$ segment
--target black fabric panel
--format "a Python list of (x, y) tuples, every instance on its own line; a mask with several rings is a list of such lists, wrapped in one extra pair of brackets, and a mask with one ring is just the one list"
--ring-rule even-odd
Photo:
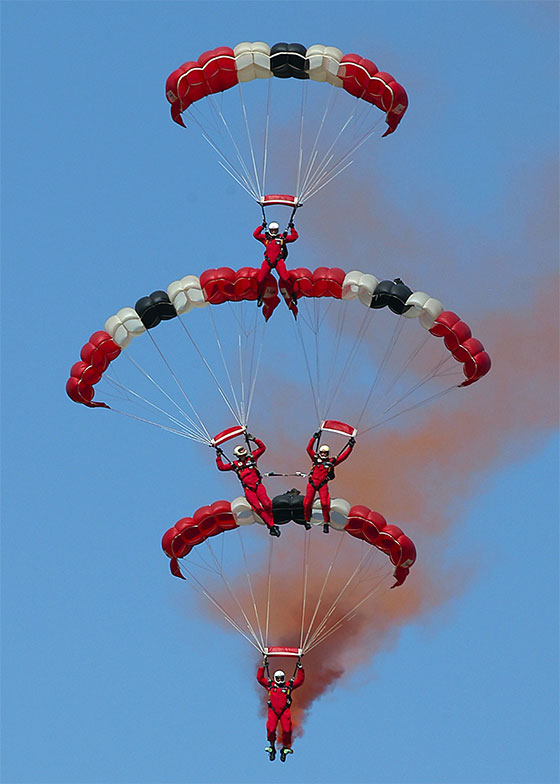
[(270, 60), (270, 65), (273, 76), (281, 78), (286, 78), (309, 79), (308, 71), (309, 65), (306, 55), (306, 47), (301, 44), (295, 43), (290, 44), (282, 42), (276, 44), (271, 47)]
[(177, 316), (175, 309), (169, 299), (166, 291), (156, 291), (151, 294), (138, 300), (135, 306), (135, 309), (147, 330), (155, 327), (163, 320), (168, 320)]
[(305, 497), (296, 490), (292, 490), (288, 492), (277, 496), (272, 499), (273, 515), (274, 523), (281, 525), (292, 521), (304, 525), (305, 521), (303, 507), (303, 498)]
[(413, 293), (411, 289), (404, 284), (400, 278), (397, 278), (392, 281), (388, 280), (381, 281), (376, 288), (372, 297), (370, 307), (376, 309), (387, 307), (396, 314), (401, 315), (411, 308), (405, 304), (409, 296)]

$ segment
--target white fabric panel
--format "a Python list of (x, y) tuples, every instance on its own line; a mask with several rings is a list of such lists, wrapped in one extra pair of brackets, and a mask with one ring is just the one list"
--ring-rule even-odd
[(419, 317), (419, 322), (422, 327), (429, 330), (433, 325), (436, 319), (445, 309), (443, 305), (439, 300), (430, 297), (423, 306), (422, 312)]
[(315, 44), (307, 49), (306, 56), (309, 63), (309, 78), (315, 81), (326, 82), (338, 87), (342, 87), (342, 81), (337, 75), (343, 53), (335, 47), (329, 47), (318, 44)]
[(351, 505), (347, 500), (340, 498), (331, 499), (330, 517), (331, 515), (331, 525), (334, 529), (342, 531), (346, 525), (351, 507)]
[(205, 301), (201, 287), (199, 278), (193, 275), (183, 277), (180, 281), (173, 281), (168, 287), (167, 292), (170, 299), (178, 314), (186, 313), (194, 307), (203, 307), (208, 305), (209, 303)]
[(362, 275), (359, 284), (358, 298), (362, 304), (368, 307), (370, 306), (372, 297), (375, 289), (380, 281), (375, 276), (366, 273)]
[(349, 300), (358, 297), (359, 283), (363, 273), (359, 271), (355, 270), (346, 274), (342, 288), (342, 300)]
[(237, 75), (239, 82), (247, 82), (257, 78), (268, 78), (272, 76), (270, 68), (270, 49), (269, 45), (263, 42), (244, 42), (237, 45), (234, 50)]
[(239, 526), (247, 525), (262, 521), (256, 517), (250, 505), (244, 496), (242, 496), (234, 499), (231, 503), (231, 510), (234, 515)]
[(406, 318), (418, 318), (425, 303), (429, 299), (429, 295), (423, 292), (415, 292), (410, 295), (406, 302), (407, 307), (408, 305), (411, 309), (402, 314)]
[(145, 327), (137, 313), (133, 308), (126, 307), (121, 309), (113, 316), (108, 318), (104, 326), (105, 330), (122, 349), (129, 345), (132, 339), (146, 331)]

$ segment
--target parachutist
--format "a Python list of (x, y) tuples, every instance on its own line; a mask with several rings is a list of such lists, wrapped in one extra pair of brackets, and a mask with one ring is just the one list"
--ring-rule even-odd
[(272, 511), (272, 503), (262, 482), (262, 478), (257, 466), (257, 461), (267, 449), (263, 442), (256, 438), (247, 434), (247, 438), (252, 439), (258, 448), (250, 452), (245, 446), (239, 445), (234, 448), (233, 452), (236, 459), (232, 462), (224, 462), (222, 458), (223, 451), (217, 448), (216, 461), (218, 469), (222, 471), (234, 470), (242, 485), (246, 499), (256, 514), (264, 521), (272, 535), (279, 536), (280, 532), (273, 534), (271, 530), (275, 528)]
[(287, 244), (296, 241), (299, 236), (291, 220), (288, 232), (279, 233), (279, 225), (276, 221), (268, 223), (268, 231), (263, 231), (267, 224), (259, 225), (253, 233), (253, 237), (265, 245), (265, 255), (257, 278), (258, 292), (257, 303), (262, 302), (266, 278), (275, 268), (278, 274), (280, 287), (286, 291), (287, 299), (290, 308), (295, 316), (297, 315), (297, 300), (291, 284), (285, 262), (288, 254)]
[(292, 701), (291, 692), (304, 683), (305, 675), (302, 665), (296, 667), (296, 671), (290, 681), (286, 682), (285, 674), (281, 669), (275, 672), (272, 679), (265, 677), (265, 667), (260, 667), (257, 672), (257, 682), (268, 690), (268, 697), (267, 736), (271, 749), (275, 750), (277, 724), (280, 722), (282, 733), (281, 761), (285, 761), (286, 754), (292, 753), (291, 747), (292, 737), (292, 723), (290, 709)]
[(312, 506), (316, 493), (319, 493), (324, 523), (323, 532), (328, 534), (330, 519), (330, 495), (327, 482), (335, 478), (334, 468), (349, 457), (355, 444), (355, 438), (351, 437), (346, 446), (336, 457), (330, 457), (330, 447), (324, 443), (315, 451), (314, 446), (315, 442), (321, 435), (320, 430), (311, 437), (307, 447), (307, 452), (312, 461), (312, 466), (308, 476), (308, 483), (303, 505), (305, 520), (309, 522), (312, 512)]

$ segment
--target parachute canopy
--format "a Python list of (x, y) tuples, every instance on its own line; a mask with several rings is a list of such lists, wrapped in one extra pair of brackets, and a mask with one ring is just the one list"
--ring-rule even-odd
[[(385, 119), (387, 136), (395, 131), (409, 105), (406, 90), (388, 73), (380, 70), (373, 61), (353, 53), (345, 54), (336, 47), (317, 44), (307, 47), (300, 43), (277, 43), (271, 46), (263, 42), (243, 42), (233, 47), (220, 46), (184, 63), (169, 75), (165, 89), (173, 120), (184, 127), (197, 127), (204, 138), (217, 154), (221, 165), (262, 208), (268, 204), (282, 204), (296, 208), (320, 190), (352, 163), (351, 156), (379, 130), (379, 121)], [(287, 184), (288, 197), (276, 193), (267, 195), (267, 180), (273, 179), (275, 191)]]

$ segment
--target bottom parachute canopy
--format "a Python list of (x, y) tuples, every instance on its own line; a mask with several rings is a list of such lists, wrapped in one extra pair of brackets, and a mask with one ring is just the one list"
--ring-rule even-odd
[[(325, 536), (316, 529), (323, 524), (320, 503), (314, 505), (310, 531), (304, 530), (303, 496), (295, 489), (273, 498), (274, 523), (283, 526), (290, 522), (296, 524), (283, 529), (281, 540), (260, 536), (261, 550), (246, 538), (248, 529), (254, 523), (264, 525), (244, 497), (235, 498), (232, 502), (221, 500), (197, 509), (191, 517), (182, 518), (163, 535), (162, 547), (168, 557), (172, 574), (191, 583), (233, 627), (261, 652), (279, 645), (292, 646), (303, 655), (353, 619), (378, 590), (403, 585), (416, 558), (416, 550), (412, 541), (398, 526), (391, 524), (379, 513), (361, 505), (353, 505), (341, 498), (332, 499), (330, 513), (332, 534)], [(225, 551), (229, 543), (220, 538), (212, 545), (211, 538), (236, 530), (240, 554), (237, 560), (238, 576), (232, 578), (227, 572)], [(210, 573), (215, 578), (213, 587), (206, 581)], [(352, 546), (343, 553), (344, 540)], [(285, 620), (288, 615), (292, 619), (287, 630)], [(275, 613), (285, 619), (277, 624)], [(286, 614), (286, 608), (293, 606), (293, 612)], [(195, 555), (201, 556), (196, 563), (192, 560)], [(351, 537), (339, 536), (347, 532)]]

